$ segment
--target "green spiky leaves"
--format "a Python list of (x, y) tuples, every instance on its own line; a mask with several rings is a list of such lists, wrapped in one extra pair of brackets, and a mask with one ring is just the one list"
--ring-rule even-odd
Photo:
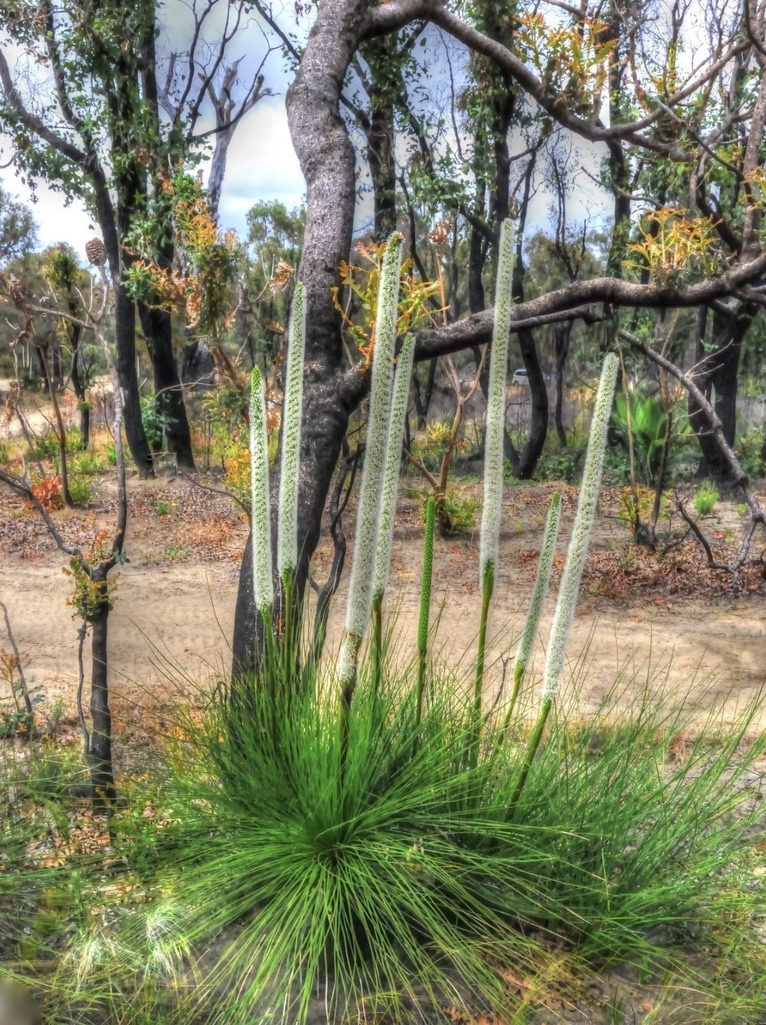
[(256, 607), (264, 616), (269, 614), (274, 600), (272, 569), (269, 484), (268, 444), (265, 396), (260, 371), (255, 367), (251, 374), (250, 416), (251, 499), (252, 517), (252, 554), (254, 599)]
[(614, 395), (619, 363), (616, 355), (610, 352), (605, 359), (595, 404), (576, 515), (552, 625), (543, 683), (543, 702), (553, 700), (557, 693), (563, 669), (566, 646), (574, 616), (583, 570), (596, 510), (601, 481), (608, 426)]

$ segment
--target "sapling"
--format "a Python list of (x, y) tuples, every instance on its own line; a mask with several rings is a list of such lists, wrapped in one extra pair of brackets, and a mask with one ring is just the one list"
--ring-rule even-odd
[(488, 613), (498, 566), (499, 540), (503, 492), (503, 439), (505, 428), (506, 386), (506, 372), (512, 301), (513, 243), (513, 225), (509, 219), (501, 224), (496, 286), (495, 311), (488, 384), (485, 442), (484, 492), (480, 542), (480, 581), (482, 599), (474, 699), (474, 718), (473, 761), (478, 760), (478, 753)]
[(344, 723), (356, 687), (358, 653), (370, 617), (382, 491), (385, 471), (397, 320), (403, 236), (394, 233), (389, 240), (382, 266), (377, 311), (366, 450), (357, 517), (354, 557), (349, 585), (345, 634), (340, 655), (338, 671), (342, 692)]
[(605, 359), (594, 408), (577, 509), (552, 625), (544, 671), (541, 709), (530, 739), (519, 777), (510, 804), (511, 812), (515, 806), (524, 786), (562, 677), (566, 647), (573, 620), (599, 495), (608, 427), (617, 379), (618, 357), (611, 352)]
[(407, 334), (397, 362), (389, 424), (385, 469), (378, 524), (378, 540), (375, 558), (372, 601), (374, 674), (377, 687), (380, 676), (382, 649), (382, 606), (384, 593), (388, 583), (397, 495), (402, 454), (402, 439), (407, 407), (414, 352), (414, 335)]
[(297, 531), (298, 527), (298, 496), (300, 461), (303, 376), (306, 324), (305, 289), (300, 282), (296, 287), (292, 302), (282, 423), (282, 456), (278, 512), (277, 570), (284, 590), (284, 639), (287, 664), (291, 664), (293, 582), (298, 559)]

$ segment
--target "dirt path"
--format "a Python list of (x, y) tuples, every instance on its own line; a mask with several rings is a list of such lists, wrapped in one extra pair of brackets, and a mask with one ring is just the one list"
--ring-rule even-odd
[[(766, 676), (766, 583), (755, 573), (745, 597), (709, 600), (720, 583), (701, 570), (698, 552), (680, 550), (660, 565), (636, 555), (624, 527), (613, 517), (607, 495), (596, 532), (568, 654), (568, 691), (577, 683), (583, 711), (593, 710), (620, 675), (628, 694), (641, 692), (649, 678), (653, 687), (667, 686), (674, 694), (691, 688), (691, 699), (700, 710), (725, 694), (727, 714), (754, 695)], [(154, 699), (175, 684), (207, 686), (228, 667), (240, 554), (246, 529), (242, 516), (225, 500), (179, 479), (130, 483), (131, 511), (127, 550), (131, 561), (118, 571), (109, 639), (112, 691), (139, 700), (147, 693)], [(62, 571), (66, 561), (56, 552), (32, 511), (23, 511), (11, 496), (0, 496), (0, 599), (6, 602), (31, 685), (72, 702), (76, 691), (76, 623), (67, 602), (72, 582)], [(501, 543), (501, 567), (491, 625), (494, 636), (487, 679), (488, 700), (496, 693), (502, 676), (501, 656), (513, 652), (533, 580), (549, 486), (508, 490)], [(460, 662), (468, 676), (478, 627), (478, 535), (436, 542), (433, 608), (441, 613), (433, 651), (454, 667)], [(395, 608), (394, 639), (404, 654), (414, 651), (417, 628), (422, 530), (419, 501), (404, 498), (398, 515), (388, 608)], [(109, 520), (111, 498), (102, 484), (98, 500), (90, 510), (55, 514), (64, 532), (81, 539)], [(343, 586), (334, 603), (328, 645), (337, 645), (342, 627), (345, 593)], [(316, 559), (315, 576), (322, 580), (331, 554), (323, 548)], [(574, 493), (567, 491), (564, 535), (571, 524)], [(554, 604), (549, 597), (541, 637), (546, 638)], [(716, 527), (728, 531), (727, 520), (737, 513), (724, 510)], [(543, 641), (537, 645), (537, 670), (542, 668)], [(567, 538), (563, 538), (557, 562), (560, 571)]]

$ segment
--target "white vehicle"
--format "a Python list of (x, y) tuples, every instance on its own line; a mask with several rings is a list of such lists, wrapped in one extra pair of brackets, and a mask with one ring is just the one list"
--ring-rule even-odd
[(512, 385), (528, 385), (528, 375), (527, 370), (522, 368), (514, 371), (511, 381)]

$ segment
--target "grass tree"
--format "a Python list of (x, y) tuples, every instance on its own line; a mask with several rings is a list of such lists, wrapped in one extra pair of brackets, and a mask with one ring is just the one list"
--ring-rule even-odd
[(284, 590), (284, 638), (289, 662), (292, 643), (293, 582), (298, 559), (298, 502), (303, 384), (303, 372), (306, 326), (305, 288), (300, 282), (296, 287), (292, 304), (287, 361), (287, 367), (282, 422), (282, 460), (279, 491), (278, 521), (277, 568)]
[(561, 495), (557, 491), (552, 497), (547, 516), (541, 552), (534, 586), (523, 631), (518, 646), (515, 659), (513, 688), (505, 718), (505, 729), (509, 726), (519, 693), (531, 655), (534, 642), (538, 631), (540, 618), (550, 582), (559, 530), (561, 513)]
[(513, 225), (509, 219), (501, 225), (496, 286), (495, 316), (490, 360), (485, 439), (484, 491), (480, 543), (480, 583), (482, 598), (474, 699), (475, 711), (474, 762), (478, 756), (478, 751), (488, 616), (498, 566), (499, 540), (503, 492), (503, 438), (505, 427), (506, 396), (505, 391), (512, 302), (513, 244)]
[(402, 455), (402, 442), (414, 355), (414, 336), (408, 333), (397, 361), (390, 415), (384, 477), (380, 505), (378, 525), (378, 540), (375, 557), (372, 604), (373, 626), (373, 650), (376, 678), (379, 677), (382, 648), (382, 609), (384, 594), (388, 584), (398, 486)]
[(356, 686), (358, 655), (371, 613), (382, 495), (387, 455), (400, 278), (403, 238), (395, 233), (389, 240), (382, 267), (376, 319), (370, 403), (364, 466), (358, 507), (354, 557), (349, 585), (345, 631), (339, 662), (339, 671), (345, 722)]
[(541, 708), (531, 736), (511, 802), (511, 808), (515, 807), (525, 783), (562, 678), (566, 648), (573, 620), (599, 496), (609, 421), (613, 403), (619, 363), (616, 355), (610, 352), (605, 359), (594, 408), (577, 509), (549, 639), (548, 650), (544, 672)]
[(251, 389), (249, 410), (250, 420), (251, 497), (253, 550), (253, 586), (256, 608), (267, 623), (267, 633), (270, 628), (270, 620), (274, 599), (274, 591), (272, 574), (271, 526), (270, 522), (268, 444), (265, 396), (261, 374), (258, 368), (254, 368), (251, 377)]

